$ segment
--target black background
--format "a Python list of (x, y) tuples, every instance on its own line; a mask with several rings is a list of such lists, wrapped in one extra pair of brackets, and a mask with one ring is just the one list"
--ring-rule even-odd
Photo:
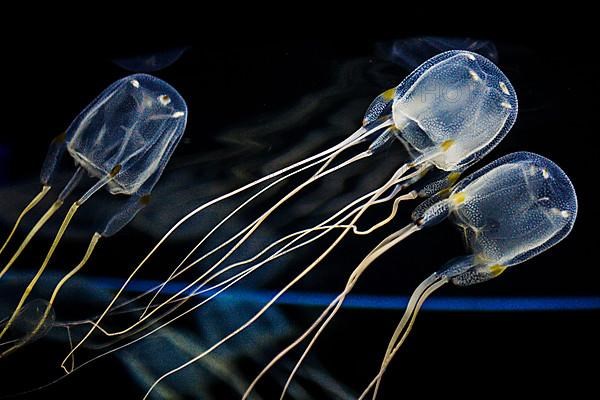
[[(108, 84), (128, 73), (111, 62), (115, 58), (180, 46), (190, 47), (177, 63), (156, 74), (180, 90), (191, 110), (186, 138), (174, 156), (174, 161), (202, 152), (216, 151), (222, 145), (217, 138), (227, 127), (262, 123), (262, 118), (279, 114), (307, 93), (318, 91), (332, 82), (341, 65), (353, 59), (371, 59), (373, 64), (386, 64), (375, 52), (375, 43), (428, 33), (423, 30), (395, 32), (390, 27), (381, 31), (371, 30), (357, 38), (339, 35), (328, 38), (287, 39), (238, 35), (235, 40), (208, 34), (195, 38), (160, 38), (155, 41), (134, 40), (135, 35), (82, 45), (74, 36), (25, 44), (5, 52), (4, 115), (0, 143), (9, 153), (2, 167), (2, 186), (37, 177), (49, 140), (66, 126), (78, 111)], [(539, 153), (557, 162), (572, 179), (579, 197), (579, 216), (572, 234), (560, 245), (495, 280), (473, 288), (444, 288), (444, 295), (477, 296), (545, 296), (600, 295), (598, 287), (596, 205), (598, 89), (596, 61), (587, 55), (593, 48), (593, 38), (580, 32), (560, 33), (550, 31), (532, 36), (483, 31), (468, 34), (494, 41), (499, 51), (499, 64), (519, 94), (520, 112), (516, 125), (508, 136), (480, 166), (508, 152), (523, 150)], [(387, 374), (381, 398), (396, 398), (401, 395), (449, 393), (481, 397), (493, 393), (542, 395), (564, 389), (579, 399), (596, 385), (599, 334), (598, 311), (582, 312), (490, 313), (423, 312), (404, 350)], [(398, 311), (345, 311), (321, 341), (317, 353), (325, 368), (354, 391), (360, 391), (374, 372), (389, 335), (400, 316)], [(430, 272), (450, 257), (461, 255), (460, 235), (449, 223), (411, 240), (410, 245), (390, 251), (357, 289), (360, 293), (407, 294)], [(108, 360), (34, 396), (44, 397), (81, 398), (90, 392), (127, 398), (144, 392), (128, 382), (128, 375)], [(87, 273), (122, 277), (155, 239), (131, 228), (103, 243), (103, 247)], [(35, 350), (0, 361), (3, 379), (22, 389), (24, 382), (44, 383), (44, 364), (50, 370), (43, 341), (35, 344)], [(356, 240), (333, 255), (338, 273), (322, 274), (304, 287), (313, 290), (339, 290), (352, 265), (343, 265), (345, 260), (357, 260), (370, 248)], [(262, 146), (249, 157), (256, 163), (276, 156), (275, 150), (301, 142), (304, 129), (292, 129), (274, 147)], [(313, 311), (283, 308), (298, 328), (307, 326)], [(398, 82), (374, 81), (371, 94), (359, 89), (364, 108), (375, 95)], [(212, 164), (225, 178), (230, 168), (243, 163), (244, 158)], [(345, 116), (348, 126), (359, 125), (361, 114)], [(85, 241), (67, 240), (66, 249), (81, 249)], [(325, 121), (327, 116), (319, 115), (315, 121), (301, 122), (301, 127)], [(413, 267), (400, 271), (398, 259)], [(447, 36), (465, 35), (465, 31), (448, 31)], [(282, 282), (275, 279), (267, 285), (278, 288)], [(175, 244), (166, 251), (181, 251)], [(16, 210), (7, 210), (14, 221)], [(30, 255), (34, 262), (42, 255)]]

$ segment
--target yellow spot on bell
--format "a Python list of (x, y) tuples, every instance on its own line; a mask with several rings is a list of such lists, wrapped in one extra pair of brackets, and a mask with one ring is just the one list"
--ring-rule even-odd
[(466, 197), (464, 193), (465, 192), (459, 192), (450, 196), (449, 200), (456, 206), (461, 204), (464, 203)]
[(382, 93), (381, 96), (385, 101), (389, 101), (393, 99), (396, 91), (396, 88), (392, 88)]
[(497, 276), (501, 274), (507, 267), (502, 265), (497, 264), (489, 267), (489, 270), (492, 275)]
[(449, 174), (447, 178), (449, 184), (452, 185), (457, 182), (461, 175), (461, 173), (459, 172), (453, 172)]
[(440, 146), (443, 151), (447, 151), (449, 149), (454, 145), (455, 141), (451, 139), (450, 139), (441, 143)]
[(111, 177), (115, 177), (120, 171), (122, 167), (120, 164), (118, 164), (111, 170), (110, 175)]

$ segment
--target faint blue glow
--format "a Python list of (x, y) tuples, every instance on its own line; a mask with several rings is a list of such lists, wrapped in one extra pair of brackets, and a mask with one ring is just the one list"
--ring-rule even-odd
[[(600, 310), (600, 296), (526, 297), (459, 297), (433, 296), (425, 302), (423, 309), (434, 311), (479, 311), (483, 312), (522, 311), (559, 311)], [(408, 301), (408, 296), (349, 295), (344, 302), (344, 308), (391, 310), (404, 309)], [(326, 306), (338, 295), (329, 293), (289, 291), (278, 300), (277, 304), (293, 305), (311, 307)], [(276, 292), (265, 290), (236, 290), (230, 289), (219, 295), (223, 299), (230, 298), (240, 301), (246, 301), (260, 303), (265, 303), (272, 299)], [(97, 288), (116, 290), (122, 285), (122, 280), (113, 278), (95, 278), (91, 281)], [(146, 280), (131, 281), (127, 289), (131, 292), (143, 292), (157, 286), (161, 282)], [(166, 285), (162, 291), (165, 294), (174, 294), (186, 287), (185, 283), (174, 282)], [(199, 296), (206, 297), (215, 292), (208, 292)]]

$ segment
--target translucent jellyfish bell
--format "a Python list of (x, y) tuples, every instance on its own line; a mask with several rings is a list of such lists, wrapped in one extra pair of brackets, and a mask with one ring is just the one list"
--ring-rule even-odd
[(441, 153), (430, 160), (437, 168), (447, 171), (463, 170), (484, 156), (499, 143), (512, 127), (516, 119), (518, 108), (516, 93), (509, 80), (496, 65), (481, 55), (466, 51), (448, 51), (431, 58), (406, 77), (401, 84), (379, 96), (370, 106), (363, 121), (366, 126), (391, 115), (399, 136), (421, 155), (434, 154), (443, 149)]
[(516, 94), (509, 81), (499, 68), (481, 55), (464, 51), (449, 51), (441, 54), (424, 63), (399, 86), (396, 92), (393, 107), (394, 123), (401, 132), (402, 137), (422, 154), (434, 147), (445, 143), (453, 145), (441, 156), (431, 161), (439, 168), (445, 170), (454, 170), (466, 167), (489, 152), (506, 134), (515, 122), (518, 107)]
[(391, 338), (378, 373), (358, 399), (364, 399), (373, 388), (375, 398), (384, 372), (410, 332), (417, 314), (423, 303), (433, 292), (449, 282), (459, 286), (473, 285), (496, 277), (509, 267), (523, 262), (545, 251), (565, 238), (572, 229), (577, 213), (577, 199), (575, 191), (568, 177), (555, 163), (541, 156), (526, 152), (518, 152), (503, 157), (465, 178), (455, 186), (448, 198), (437, 202), (429, 207), (416, 222), (416, 226), (425, 226), (438, 221), (449, 215), (464, 229), (467, 243), (474, 254), (469, 256), (456, 258), (447, 263), (442, 270), (431, 275), (418, 286), (409, 300), (406, 310)]
[[(117, 166), (121, 166), (117, 175), (106, 186), (112, 194), (134, 194), (143, 195), (149, 193), (158, 180), (184, 131), (187, 118), (187, 110), (186, 103), (176, 90), (164, 81), (146, 74), (136, 74), (117, 81), (100, 94), (70, 125), (66, 133), (66, 148), (75, 161), (93, 176), (100, 178), (107, 176)], [(52, 172), (44, 170), (42, 175)]]
[[(566, 174), (553, 162), (541, 156), (526, 152), (517, 152), (499, 159), (464, 179), (453, 190), (449, 200), (454, 204), (451, 214), (456, 223), (463, 228), (468, 246), (474, 252), (476, 265), (497, 266), (503, 268), (517, 264), (529, 259), (551, 247), (568, 235), (572, 228), (577, 214), (577, 199), (574, 188)], [(462, 283), (458, 280), (454, 283)]]
[(63, 135), (59, 135), (51, 144), (41, 172), (42, 191), (24, 209), (0, 251), (4, 250), (20, 221), (50, 190), (52, 180), (65, 149), (74, 160), (77, 167), (76, 171), (47, 212), (35, 224), (7, 264), (0, 271), (0, 278), (10, 269), (36, 233), (62, 205), (78, 184), (85, 172), (99, 180), (72, 204), (61, 225), (43, 262), (25, 290), (7, 323), (0, 330), (0, 339), (17, 318), (31, 291), (45, 270), (75, 213), (92, 195), (104, 187), (112, 194), (129, 195), (124, 206), (94, 233), (86, 251), (79, 264), (56, 285), (45, 312), (35, 328), (20, 342), (0, 354), (0, 357), (19, 348), (42, 329), (57, 295), (64, 284), (85, 266), (101, 237), (111, 236), (125, 226), (148, 202), (148, 196), (158, 180), (184, 132), (187, 118), (187, 104), (175, 89), (160, 79), (144, 74), (136, 74), (117, 81), (107, 88), (78, 115)]

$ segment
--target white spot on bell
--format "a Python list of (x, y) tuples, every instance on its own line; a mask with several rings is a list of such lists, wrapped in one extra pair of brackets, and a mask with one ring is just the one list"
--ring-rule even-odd
[(542, 175), (544, 179), (548, 179), (550, 176), (550, 175), (547, 169), (545, 168), (543, 168), (542, 171)]
[(479, 76), (475, 71), (471, 70), (469, 70), (469, 73), (472, 79), (477, 82), (481, 80)]
[(167, 95), (161, 95), (157, 97), (159, 98), (158, 99), (161, 104), (165, 106), (172, 102), (169, 96)]
[(138, 80), (136, 80), (134, 79), (130, 81), (131, 85), (136, 88), (139, 88), (140, 86), (140, 84)]

